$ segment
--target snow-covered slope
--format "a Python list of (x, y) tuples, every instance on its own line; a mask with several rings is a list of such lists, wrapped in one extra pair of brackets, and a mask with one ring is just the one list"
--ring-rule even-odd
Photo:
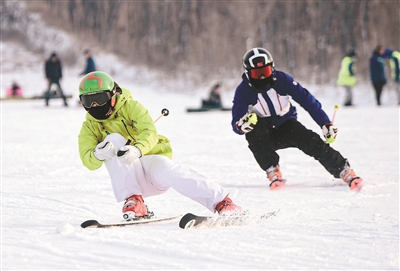
[[(51, 100), (49, 108), (44, 108), (44, 101), (1, 101), (1, 129), (2, 239), (2, 269), (36, 270), (47, 269), (91, 269), (96, 270), (119, 269), (366, 269), (399, 269), (399, 108), (391, 101), (379, 108), (366, 99), (360, 106), (339, 109), (336, 121), (340, 135), (333, 146), (349, 159), (356, 172), (365, 179), (365, 186), (360, 193), (351, 192), (347, 186), (339, 180), (335, 180), (314, 160), (295, 149), (280, 151), (282, 172), (288, 180), (286, 190), (270, 192), (264, 172), (259, 169), (247, 146), (245, 139), (230, 130), (230, 112), (196, 113), (185, 113), (185, 107), (200, 105), (201, 92), (195, 95), (171, 94), (138, 85), (127, 77), (119, 77), (117, 83), (130, 89), (135, 97), (147, 107), (154, 118), (158, 117), (162, 108), (168, 108), (171, 114), (156, 123), (160, 133), (170, 138), (174, 148), (176, 161), (204, 173), (228, 189), (238, 205), (255, 213), (261, 213), (280, 209), (279, 215), (265, 223), (240, 227), (218, 228), (195, 230), (180, 230), (177, 221), (148, 225), (108, 229), (81, 229), (79, 224), (88, 219), (96, 219), (102, 222), (121, 220), (121, 204), (115, 202), (107, 173), (104, 168), (91, 172), (81, 165), (77, 149), (77, 137), (85, 112), (77, 103), (76, 99), (70, 100), (70, 108), (64, 108), (60, 100)], [(187, 213), (210, 214), (207, 209), (171, 190), (163, 195), (146, 199), (147, 204), (159, 217)], [(80, 79), (74, 76), (77, 70), (67, 70), (64, 84), (73, 94)], [(21, 78), (32, 78), (31, 83), (43, 88), (42, 71), (26, 71)], [(319, 128), (303, 110), (299, 109), (301, 121), (319, 133)], [(340, 101), (327, 95), (321, 98), (328, 114), (333, 112), (333, 104)], [(19, 77), (21, 73), (16, 70), (2, 75), (3, 79)], [(233, 92), (225, 92), (224, 101), (228, 106)]]
[[(68, 108), (63, 108), (61, 100), (51, 100), (48, 109), (41, 100), (13, 101), (1, 101), (1, 187), (2, 213), (1, 268), (18, 270), (67, 269), (90, 270), (125, 269), (290, 269), (399, 269), (399, 111), (392, 83), (386, 86), (382, 97), (383, 107), (375, 107), (372, 86), (367, 82), (359, 82), (354, 92), (355, 107), (339, 109), (335, 123), (339, 129), (338, 139), (332, 146), (348, 158), (355, 171), (365, 179), (365, 186), (360, 193), (353, 193), (341, 180), (335, 180), (314, 160), (295, 149), (280, 150), (282, 172), (288, 180), (286, 190), (271, 192), (264, 172), (260, 170), (248, 148), (245, 139), (231, 132), (229, 112), (186, 113), (185, 108), (199, 106), (213, 82), (206, 82), (190, 93), (171, 93), (166, 90), (176, 87), (163, 80), (157, 81), (158, 75), (146, 70), (137, 68), (95, 47), (94, 56), (98, 68), (111, 74), (120, 85), (130, 89), (136, 99), (146, 106), (153, 117), (157, 118), (164, 107), (170, 109), (170, 115), (156, 123), (160, 133), (170, 138), (174, 149), (174, 160), (205, 174), (228, 189), (237, 204), (255, 213), (262, 213), (280, 209), (278, 216), (263, 223), (237, 227), (190, 230), (180, 230), (177, 221), (148, 225), (108, 229), (81, 229), (80, 224), (88, 218), (106, 222), (120, 221), (122, 204), (115, 202), (105, 167), (91, 173), (81, 164), (78, 153), (77, 138), (85, 112), (78, 104), (77, 91), (84, 62), (83, 57), (75, 66), (64, 68), (63, 86), (65, 93), (74, 95)], [(24, 49), (18, 43), (0, 42), (1, 56), (1, 98), (13, 80), (17, 80), (23, 88), (26, 96), (41, 94), (46, 87), (43, 71), (44, 58)], [(211, 214), (201, 206), (171, 190), (163, 195), (146, 199), (146, 203), (159, 217), (186, 213)], [(332, 114), (334, 104), (343, 102), (344, 91), (334, 86), (308, 87), (323, 103), (328, 114)], [(233, 96), (233, 89), (228, 89), (226, 85), (234, 85), (239, 78), (233, 78), (224, 83), (223, 103), (229, 107)], [(320, 129), (302, 109), (298, 107), (301, 121), (320, 134)], [(74, 41), (67, 34), (58, 32), (56, 48)], [(44, 51), (52, 51), (51, 44), (36, 37), (35, 46), (45, 44)], [(80, 55), (84, 45), (76, 43), (74, 55)], [(189, 82), (175, 82), (179, 90)]]

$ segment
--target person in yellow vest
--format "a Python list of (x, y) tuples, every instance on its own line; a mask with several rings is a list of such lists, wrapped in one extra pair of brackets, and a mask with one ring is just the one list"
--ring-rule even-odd
[(341, 66), (338, 77), (337, 81), (337, 85), (342, 86), (344, 87), (346, 92), (344, 105), (347, 106), (351, 106), (353, 105), (352, 100), (352, 90), (353, 88), (356, 84), (356, 79), (355, 74), (356, 68), (355, 64), (356, 58), (356, 54), (354, 50), (350, 50), (347, 54), (342, 60), (341, 62)]
[(382, 57), (390, 59), (389, 60), (389, 61), (391, 72), (391, 76), (397, 84), (397, 91), (398, 102), (400, 106), (400, 103), (400, 56), (400, 52), (389, 49), (386, 49), (383, 54)]

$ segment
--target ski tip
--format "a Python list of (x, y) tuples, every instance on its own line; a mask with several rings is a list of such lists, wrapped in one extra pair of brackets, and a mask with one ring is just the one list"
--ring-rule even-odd
[(187, 213), (181, 218), (179, 223), (179, 227), (183, 229), (188, 229), (192, 227), (196, 222), (196, 218), (197, 216), (191, 213)]
[(81, 225), (82, 228), (95, 227), (101, 226), (100, 225), (100, 223), (96, 220), (88, 220), (84, 222)]

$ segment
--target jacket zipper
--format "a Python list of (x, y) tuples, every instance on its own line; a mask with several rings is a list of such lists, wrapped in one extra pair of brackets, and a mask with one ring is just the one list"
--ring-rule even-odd
[(137, 141), (135, 139), (130, 133), (127, 126), (124, 121), (125, 120), (121, 120), (121, 121), (123, 124), (125, 128), (125, 129), (130, 137), (133, 141), (133, 142)]

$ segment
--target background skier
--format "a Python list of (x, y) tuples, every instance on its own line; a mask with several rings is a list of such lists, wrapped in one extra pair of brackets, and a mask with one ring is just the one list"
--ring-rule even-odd
[(79, 74), (82, 75), (86, 75), (86, 74), (91, 72), (96, 71), (96, 67), (93, 58), (89, 49), (85, 49), (84, 51), (84, 55), (86, 60), (86, 64), (84, 70)]
[(382, 95), (384, 85), (387, 83), (385, 72), (385, 65), (383, 56), (382, 56), (384, 52), (383, 46), (379, 45), (374, 49), (374, 50), (371, 57), (370, 58), (369, 62), (370, 66), (370, 78), (374, 88), (376, 98), (376, 102), (379, 107), (381, 104), (381, 93)]
[(344, 87), (345, 91), (345, 100), (344, 104), (345, 106), (349, 106), (353, 105), (352, 98), (352, 90), (356, 83), (355, 71), (356, 69), (355, 64), (356, 58), (356, 54), (354, 50), (352, 50), (347, 53), (347, 55), (342, 59), (341, 64), (341, 68), (339, 72), (337, 83), (337, 85), (342, 86)]
[(63, 92), (60, 82), (62, 79), (62, 67), (61, 62), (59, 58), (56, 53), (52, 53), (49, 58), (45, 63), (45, 75), (47, 79), (48, 83), (48, 88), (46, 92), (45, 93), (45, 105), (47, 106), (49, 105), (49, 101), (51, 97), (51, 88), (52, 84), (56, 84), (58, 88), (58, 90), (64, 102), (64, 106), (68, 106), (66, 97)]
[(391, 74), (392, 79), (394, 80), (397, 86), (396, 87), (396, 91), (398, 99), (398, 103), (400, 106), (400, 52), (390, 49), (386, 48), (382, 56), (383, 57), (389, 59)]

